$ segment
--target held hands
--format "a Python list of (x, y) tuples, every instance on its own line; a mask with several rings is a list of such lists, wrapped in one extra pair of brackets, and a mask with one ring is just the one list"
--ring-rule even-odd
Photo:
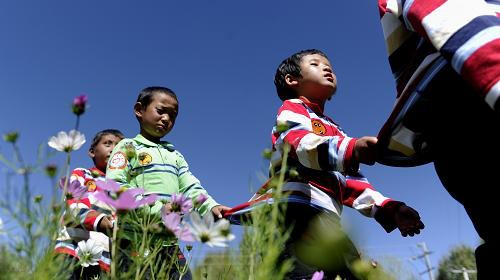
[(358, 139), (357, 140), (355, 144), (353, 154), (355, 158), (359, 163), (363, 163), (368, 165), (372, 165), (375, 163), (376, 155), (376, 145), (378, 141), (379, 140), (375, 137), (369, 136), (365, 136)]
[(216, 219), (220, 219), (223, 218), (223, 212), (231, 209), (232, 208), (222, 205), (216, 205), (218, 206), (214, 206), (211, 210), (212, 213)]
[(105, 233), (112, 230), (113, 228), (113, 224), (108, 216), (104, 216), (100, 221), (98, 225), (98, 230), (101, 232)]
[(403, 237), (409, 236), (413, 236), (420, 233), (420, 230), (424, 229), (425, 225), (423, 224), (417, 211), (410, 207), (406, 205), (401, 205), (394, 213), (395, 222)]

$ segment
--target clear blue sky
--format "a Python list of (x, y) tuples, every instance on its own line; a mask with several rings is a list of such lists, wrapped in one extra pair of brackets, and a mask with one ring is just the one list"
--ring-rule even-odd
[[(0, 94), (3, 104), (0, 113), (0, 133), (17, 130), (21, 133), (20, 143), (27, 158), (33, 162), (37, 146), (59, 131), (72, 129), (75, 117), (69, 111), (72, 97), (84, 93), (88, 95), (90, 108), (81, 121), (81, 130), (89, 140), (97, 130), (116, 127), (132, 138), (138, 131), (138, 126), (131, 110), (140, 88), (153, 85), (168, 86), (178, 93), (180, 104), (180, 113), (174, 129), (165, 139), (173, 142), (186, 157), (192, 170), (212, 196), (222, 203), (230, 206), (245, 202), (262, 181), (260, 176), (266, 172), (267, 162), (260, 157), (262, 150), (270, 147), (270, 133), (280, 102), (275, 93), (273, 82), (274, 71), (281, 60), (296, 51), (308, 48), (319, 48), (329, 55), (339, 81), (337, 95), (326, 106), (326, 113), (339, 123), (351, 136), (376, 135), (390, 112), (395, 99), (394, 84), (387, 61), (376, 1), (222, 1), (117, 1), (0, 1)], [(363, 168), (365, 174), (378, 189), (387, 196), (404, 201), (419, 211), (427, 228), (415, 238), (403, 238), (396, 232), (388, 234), (375, 222), (345, 207), (343, 216), (345, 225), (355, 232), (354, 238), (359, 247), (375, 258), (388, 255), (404, 259), (420, 253), (414, 244), (424, 241), (434, 253), (430, 256), (435, 266), (441, 256), (459, 242), (474, 246), (478, 243), (478, 237), (464, 211), (445, 191), (439, 182), (431, 165), (414, 168), (396, 168), (377, 165)], [(73, 155), (72, 167), (92, 165), (86, 154), (88, 143)], [(49, 181), (40, 177), (33, 186), (34, 192), (48, 193)], [(404, 263), (416, 272), (424, 270), (420, 261)], [(0, 143), (0, 150), (10, 156), (10, 148), (4, 143)], [(51, 162), (63, 162), (63, 154), (58, 154)], [(5, 184), (2, 172), (0, 188)]]

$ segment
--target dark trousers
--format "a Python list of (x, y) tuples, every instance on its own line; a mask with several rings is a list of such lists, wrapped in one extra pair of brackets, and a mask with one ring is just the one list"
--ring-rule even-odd
[(293, 227), (290, 236), (286, 243), (284, 251), (280, 257), (281, 260), (291, 259), (293, 263), (293, 270), (287, 275), (285, 279), (293, 280), (298, 279), (311, 279), (315, 271), (324, 271), (325, 275), (325, 279), (334, 279), (337, 275), (344, 279), (358, 279), (350, 272), (350, 267), (353, 262), (360, 259), (360, 255), (351, 240), (342, 231), (339, 218), (336, 214), (321, 212), (303, 204), (289, 203), (287, 206), (285, 225)]
[[(155, 265), (155, 271), (160, 271), (162, 262), (165, 262), (169, 263), (171, 259), (176, 259), (174, 264), (169, 269), (168, 274), (166, 279), (174, 279), (191, 280), (192, 276), (190, 269), (188, 267), (185, 274), (180, 278), (181, 273), (178, 269), (179, 266), (184, 269), (186, 265), (188, 265), (186, 260), (182, 252), (178, 246), (164, 246), (158, 254), (157, 254), (156, 258), (158, 261), (157, 265)], [(127, 246), (127, 240), (122, 240), (119, 251), (120, 258), (119, 265), (119, 271), (123, 274), (127, 274), (133, 266), (132, 260), (128, 257), (134, 256), (134, 252), (130, 252)], [(166, 278), (157, 278), (160, 276), (156, 275), (152, 276), (153, 271), (147, 270), (144, 275), (142, 279), (164, 279)], [(162, 270), (163, 273), (167, 271)]]
[(490, 279), (498, 265), (494, 263), (500, 259), (499, 235), (495, 227), (499, 218), (497, 201), (500, 197), (500, 144), (500, 114), (494, 112), (478, 94), (452, 70), (448, 69), (437, 77), (435, 82), (431, 83), (424, 97), (423, 105), (417, 108), (421, 122), (419, 130), (423, 131), (432, 153), (435, 169), (440, 180), (450, 195), (463, 205), (480, 237), (484, 240), (483, 244), (476, 249), (476, 259), (478, 271), (478, 279)]

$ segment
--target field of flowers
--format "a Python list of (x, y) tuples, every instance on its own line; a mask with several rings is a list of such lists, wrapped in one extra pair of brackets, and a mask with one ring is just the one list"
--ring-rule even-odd
[[(80, 119), (87, 110), (87, 97), (83, 95), (73, 99), (72, 111), (76, 118), (74, 129), (68, 132), (62, 131), (50, 138), (47, 144), (51, 148), (66, 155), (65, 165), (61, 167), (53, 165), (44, 166), (45, 159), (53, 155), (54, 151), (46, 152), (40, 151), (38, 161), (34, 164), (29, 164), (23, 160), (22, 152), (17, 143), (19, 135), (16, 131), (4, 135), (3, 139), (11, 145), (14, 157), (10, 160), (0, 153), (0, 159), (8, 175), (8, 181), (0, 187), (3, 194), (0, 200), (0, 211), (12, 227), (7, 230), (4, 221), (0, 220), (0, 279), (69, 279), (75, 271), (80, 272), (72, 277), (85, 279), (84, 270), (99, 269), (99, 263), (106, 251), (110, 257), (110, 271), (99, 273), (98, 279), (182, 279), (191, 274), (193, 279), (284, 279), (293, 266), (293, 261), (281, 257), (290, 229), (285, 227), (284, 214), (287, 205), (275, 203), (265, 203), (251, 212), (250, 218), (243, 220), (244, 233), (239, 246), (228, 246), (235, 238), (228, 220), (224, 219), (215, 220), (211, 214), (201, 216), (193, 210), (200, 206), (207, 197), (201, 196), (194, 201), (180, 194), (173, 195), (169, 201), (165, 200), (160, 215), (151, 212), (150, 205), (161, 199), (153, 195), (144, 195), (144, 190), (140, 188), (122, 189), (115, 181), (96, 182), (99, 191), (93, 196), (113, 209), (113, 229), (105, 233), (111, 242), (103, 244), (91, 239), (79, 241), (75, 258), (68, 258), (66, 254), (54, 254), (55, 243), (61, 238), (61, 229), (76, 227), (80, 224), (73, 210), (66, 201), (84, 199), (88, 189), (76, 180), (70, 183), (71, 159), (72, 152), (80, 149), (85, 142), (85, 136), (78, 130)], [(330, 233), (327, 228), (320, 228), (315, 231), (326, 233), (316, 239), (316, 246), (306, 253), (318, 259), (331, 260), (337, 259), (343, 241)], [(51, 180), (52, 195), (48, 198), (33, 194), (30, 179), (33, 174), (44, 172)], [(375, 268), (367, 262), (359, 261), (353, 265), (353, 270), (360, 279), (392, 279), (379, 268)], [(223, 251), (207, 255), (195, 268), (191, 263), (193, 246), (228, 247)], [(283, 195), (280, 190), (285, 178), (281, 175), (272, 180), (273, 201), (280, 201)], [(9, 178), (17, 177), (23, 186), (14, 189)], [(311, 279), (324, 279), (325, 273), (319, 269)], [(286, 156), (282, 165), (286, 167)]]

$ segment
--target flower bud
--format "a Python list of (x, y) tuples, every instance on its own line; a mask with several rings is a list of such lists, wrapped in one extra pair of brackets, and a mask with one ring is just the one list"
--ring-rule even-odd
[(17, 140), (19, 136), (19, 133), (15, 131), (11, 132), (10, 132), (3, 135), (4, 140), (7, 142), (11, 143), (15, 143)]
[(75, 97), (72, 104), (72, 110), (74, 114), (78, 116), (82, 115), (85, 111), (86, 107), (86, 104), (88, 99), (86, 95), (82, 95)]

